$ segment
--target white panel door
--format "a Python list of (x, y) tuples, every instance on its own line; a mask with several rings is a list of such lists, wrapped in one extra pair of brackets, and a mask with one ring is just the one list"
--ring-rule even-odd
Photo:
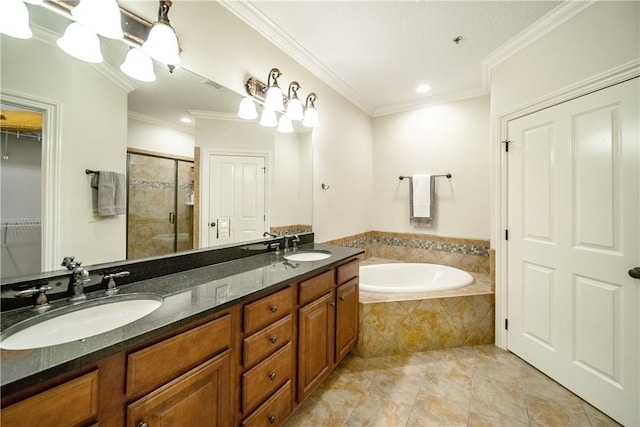
[(207, 226), (205, 231), (208, 237), (207, 246), (213, 246), (256, 239), (261, 237), (265, 226), (265, 176), (264, 157), (220, 155), (211, 154), (209, 158), (208, 201), (208, 219)]
[(639, 82), (637, 78), (509, 122), (508, 185), (508, 348), (613, 418), (626, 425), (640, 425), (640, 280), (631, 278), (629, 270), (640, 265), (640, 203)]

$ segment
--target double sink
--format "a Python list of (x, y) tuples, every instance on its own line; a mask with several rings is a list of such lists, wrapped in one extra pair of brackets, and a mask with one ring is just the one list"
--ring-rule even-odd
[[(16, 324), (2, 332), (0, 339), (0, 348), (7, 350), (20, 350), (41, 348), (80, 340), (116, 329), (131, 323), (146, 316), (159, 308), (163, 302), (163, 297), (149, 293), (133, 293), (100, 298), (47, 312)], [(330, 251), (320, 250), (311, 250), (294, 252), (283, 256), (287, 260), (293, 262), (310, 262), (323, 260), (328, 258), (332, 255)]]

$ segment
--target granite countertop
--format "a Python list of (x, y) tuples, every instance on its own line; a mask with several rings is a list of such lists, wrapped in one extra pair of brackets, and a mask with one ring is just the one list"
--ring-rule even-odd
[[(364, 253), (361, 249), (314, 243), (300, 246), (298, 252), (309, 250), (326, 250), (333, 254), (328, 258), (317, 261), (294, 262), (285, 260), (281, 251), (278, 255), (273, 252), (252, 256), (137, 282), (119, 287), (118, 295), (141, 293), (154, 294), (163, 297), (164, 301), (160, 307), (148, 315), (123, 327), (78, 341), (38, 349), (20, 350), (0, 350), (0, 386), (3, 394), (8, 394), (28, 386), (81, 367), (118, 352), (133, 348), (169, 332), (175, 328), (247, 300), (253, 299), (336, 266), (346, 260)], [(12, 325), (36, 315), (27, 308), (1, 313), (0, 322), (3, 331)], [(66, 301), (55, 301), (48, 313), (69, 305)], [(104, 291), (87, 294), (87, 301), (105, 297)]]

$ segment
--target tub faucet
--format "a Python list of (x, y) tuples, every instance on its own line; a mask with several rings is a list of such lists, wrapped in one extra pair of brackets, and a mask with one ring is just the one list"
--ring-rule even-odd
[(81, 261), (76, 261), (74, 256), (70, 257), (65, 257), (61, 265), (66, 267), (71, 273), (70, 281), (68, 289), (69, 302), (79, 302), (87, 298), (84, 292), (84, 283), (90, 282), (89, 272), (81, 267)]

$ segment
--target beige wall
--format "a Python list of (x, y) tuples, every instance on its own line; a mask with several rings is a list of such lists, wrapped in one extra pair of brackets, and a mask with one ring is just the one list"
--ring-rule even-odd
[[(489, 239), (489, 97), (483, 96), (428, 107), (374, 119), (374, 213), (373, 224), (375, 230), (429, 234), (441, 236), (483, 239)], [(452, 179), (440, 178), (436, 180), (436, 215), (432, 227), (417, 227), (409, 223), (409, 180), (399, 181), (399, 175), (410, 175), (419, 173), (441, 174), (452, 173)]]

